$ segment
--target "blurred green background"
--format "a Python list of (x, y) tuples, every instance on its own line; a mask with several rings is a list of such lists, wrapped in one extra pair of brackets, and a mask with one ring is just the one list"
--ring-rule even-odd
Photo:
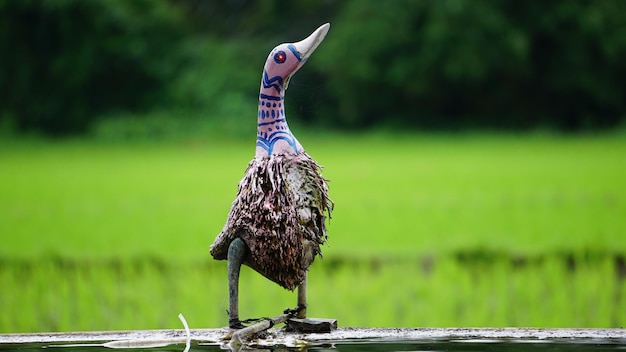
[[(617, 327), (626, 325), (626, 91), (626, 2), (619, 0), (589, 1), (306, 1), (94, 0), (0, 0), (0, 332), (180, 328), (177, 313), (183, 313), (192, 328), (226, 326), (227, 292), (225, 262), (212, 261), (207, 249), (222, 227), (247, 162), (253, 157), (258, 90), (263, 62), (275, 44), (300, 40), (324, 22), (332, 22), (329, 35), (290, 83), (285, 104), (291, 128), (310, 154), (324, 165), (336, 209), (329, 224), (329, 245), (309, 272), (309, 316), (337, 318), (341, 326), (498, 326)], [(295, 294), (284, 290), (244, 268), (241, 285), (242, 318), (273, 315), (295, 305)]]

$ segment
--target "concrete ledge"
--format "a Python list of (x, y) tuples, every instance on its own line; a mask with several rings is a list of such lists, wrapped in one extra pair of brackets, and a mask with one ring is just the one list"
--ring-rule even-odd
[[(626, 345), (626, 329), (564, 329), (510, 328), (359, 328), (341, 328), (328, 333), (297, 334), (285, 332), (282, 328), (268, 330), (268, 335), (262, 340), (255, 340), (255, 345), (299, 345), (327, 343), (355, 342), (360, 340), (377, 341), (448, 341), (453, 340), (461, 342), (533, 342), (552, 341), (578, 343), (613, 343)], [(109, 331), (52, 333), (0, 334), (0, 345), (25, 344), (48, 344), (97, 345), (114, 348), (131, 348), (165, 346), (187, 342), (186, 330)], [(206, 345), (217, 345), (225, 343), (222, 339), (229, 329), (190, 329), (191, 339), (194, 343)]]

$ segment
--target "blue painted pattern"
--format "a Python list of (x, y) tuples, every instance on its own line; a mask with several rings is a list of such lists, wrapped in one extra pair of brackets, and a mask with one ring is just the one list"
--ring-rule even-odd
[(297, 147), (296, 139), (290, 131), (277, 131), (268, 135), (267, 133), (263, 133), (257, 137), (257, 141), (256, 145), (264, 149), (270, 155), (272, 154), (275, 143), (280, 140), (284, 140), (289, 144), (296, 154), (298, 154)]
[[(268, 95), (261, 93), (260, 95), (260, 99), (264, 99), (271, 100), (281, 101), (285, 99), (284, 98), (283, 96), (274, 96)], [(260, 100), (260, 104), (261, 106), (261, 102)]]
[(274, 124), (284, 122), (286, 122), (286, 119), (284, 118), (280, 119), (279, 119), (272, 121), (268, 122), (258, 123), (258, 126), (265, 126)]
[(283, 89), (284, 83), (282, 77), (278, 75), (270, 78), (268, 75), (267, 71), (264, 70), (264, 71), (262, 84), (265, 89), (274, 88), (279, 94)]
[(275, 144), (279, 141), (285, 141), (293, 150), (295, 154), (298, 154), (297, 141), (289, 129), (286, 120), (285, 116), (282, 96), (273, 96), (260, 93), (259, 99), (259, 107), (257, 129), (258, 127), (257, 140), (256, 145), (266, 151), (268, 155), (272, 155)]
[(293, 53), (300, 63), (301, 62), (306, 62), (306, 59), (303, 60), (300, 53), (297, 50), (294, 45), (290, 44), (288, 46), (289, 50)]

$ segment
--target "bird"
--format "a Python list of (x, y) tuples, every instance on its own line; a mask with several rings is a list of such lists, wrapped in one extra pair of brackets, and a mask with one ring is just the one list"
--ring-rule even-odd
[(306, 289), (307, 271), (317, 255), (321, 256), (321, 246), (327, 241), (326, 224), (335, 205), (328, 195), (328, 180), (321, 175), (322, 167), (306, 152), (289, 128), (285, 113), (285, 92), (292, 77), (307, 61), (329, 31), (330, 23), (325, 23), (301, 41), (281, 44), (271, 50), (264, 65), (259, 94), (255, 156), (248, 164), (223, 228), (210, 247), (210, 253), (215, 260), (227, 260), (229, 296), (229, 328), (240, 329), (244, 327), (239, 317), (238, 301), (240, 267), (245, 264), (268, 279), (291, 291), (298, 289), (297, 307), (290, 311), (299, 318), (306, 318)]

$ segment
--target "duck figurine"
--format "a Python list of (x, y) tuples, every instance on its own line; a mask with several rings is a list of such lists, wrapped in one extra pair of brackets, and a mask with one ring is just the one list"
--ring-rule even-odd
[(227, 260), (229, 295), (229, 326), (235, 330), (244, 327), (239, 317), (238, 302), (240, 265), (245, 264), (268, 279), (289, 290), (298, 289), (297, 318), (306, 318), (306, 288), (307, 272), (315, 257), (322, 254), (320, 246), (327, 241), (326, 219), (330, 217), (334, 205), (328, 194), (327, 180), (321, 175), (321, 166), (309, 156), (288, 127), (285, 112), (285, 92), (291, 78), (305, 63), (327, 34), (331, 24), (325, 23), (306, 38), (298, 42), (280, 44), (271, 51), (265, 63), (261, 82), (258, 107), (256, 153), (248, 165), (243, 178), (238, 185), (238, 192), (228, 215), (226, 223), (209, 250), (215, 260)]

